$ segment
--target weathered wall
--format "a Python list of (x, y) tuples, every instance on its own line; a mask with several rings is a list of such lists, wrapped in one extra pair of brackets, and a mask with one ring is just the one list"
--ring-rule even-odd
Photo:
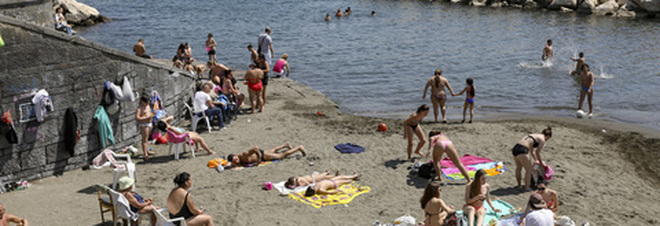
[[(50, 29), (0, 15), (0, 31), (7, 46), (0, 48), (0, 104), (5, 109), (11, 109), (15, 122), (20, 144), (9, 145), (3, 134), (0, 138), (0, 179), (13, 180), (18, 178), (31, 179), (60, 174), (65, 171), (75, 169), (87, 164), (102, 150), (96, 128), (97, 122), (92, 118), (102, 94), (104, 81), (114, 81), (116, 77), (127, 76), (137, 92), (157, 90), (160, 94), (169, 113), (173, 114), (178, 109), (182, 109), (182, 103), (192, 96), (193, 79), (192, 75), (172, 67), (147, 60)], [(117, 148), (132, 144), (140, 139), (134, 116), (139, 101), (121, 103), (120, 113), (110, 116)], [(32, 89), (46, 89), (52, 98), (55, 111), (49, 112), (44, 122), (31, 121), (19, 124), (19, 105), (30, 100)], [(77, 112), (79, 123), (83, 125), (82, 138), (75, 148), (75, 153), (72, 157), (64, 150), (63, 123), (64, 111), (70, 107), (74, 108)]]
[(0, 15), (4, 15), (10, 17), (15, 18), (19, 20), (31, 22), (43, 27), (54, 28), (53, 5), (52, 0), (0, 0)]

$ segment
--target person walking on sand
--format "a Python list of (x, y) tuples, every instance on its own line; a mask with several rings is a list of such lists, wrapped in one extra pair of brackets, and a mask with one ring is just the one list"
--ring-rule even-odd
[(331, 179), (322, 180), (315, 185), (308, 187), (304, 194), (307, 197), (314, 196), (312, 195), (319, 194), (325, 195), (332, 194), (344, 193), (346, 192), (339, 188), (340, 186), (351, 183), (353, 181), (357, 181), (361, 174), (356, 173), (353, 175), (341, 175), (334, 177)]
[(182, 217), (185, 219), (185, 224), (189, 226), (214, 226), (213, 218), (205, 213), (206, 209), (201, 209), (196, 206), (193, 197), (190, 193), (190, 189), (193, 183), (190, 174), (183, 172), (175, 177), (173, 180), (176, 186), (169, 194), (167, 200), (167, 206), (170, 218), (171, 219)]
[(426, 104), (422, 104), (414, 113), (413, 112), (407, 120), (405, 120), (403, 124), (404, 132), (403, 138), (408, 141), (407, 148), (407, 154), (408, 160), (412, 160), (413, 134), (417, 136), (420, 141), (417, 146), (414, 153), (415, 153), (421, 156), (425, 154), (421, 153), (421, 149), (426, 142), (426, 138), (424, 137), (424, 133), (421, 127), (420, 123), (424, 117), (428, 115), (429, 108)]
[(425, 226), (442, 226), (446, 217), (450, 214), (454, 214), (456, 212), (453, 206), (447, 206), (441, 198), (441, 183), (437, 181), (433, 181), (428, 183), (420, 200), (421, 206), (425, 214), (425, 218), (424, 223)]
[(271, 59), (275, 56), (273, 55), (274, 53), (272, 43), (272, 39), (270, 35), (272, 31), (270, 27), (265, 27), (265, 32), (260, 35), (258, 39), (258, 48), (257, 52), (264, 55), (269, 65), (271, 65), (272, 64)]
[(578, 105), (578, 110), (581, 110), (586, 94), (589, 107), (589, 110), (588, 117), (592, 117), (593, 115), (593, 106), (592, 102), (594, 90), (593, 91), (594, 81), (594, 76), (592, 72), (591, 73), (590, 68), (588, 64), (584, 64), (583, 66), (583, 70), (580, 75), (581, 77), (581, 82), (580, 99)]
[(141, 138), (141, 146), (144, 152), (143, 156), (144, 160), (148, 160), (150, 154), (154, 154), (148, 150), (148, 140), (151, 134), (152, 128), (153, 128), (152, 121), (153, 116), (151, 107), (150, 106), (150, 100), (148, 95), (141, 95), (140, 102), (136, 111), (136, 117), (135, 115), (136, 120), (139, 125), (139, 127)]
[(467, 86), (460, 92), (453, 96), (459, 96), (463, 94), (464, 93), (466, 93), (466, 99), (464, 103), (463, 114), (463, 119), (460, 123), (465, 123), (466, 111), (469, 105), (470, 111), (470, 118), (469, 123), (472, 123), (473, 116), (473, 112), (475, 93), (475, 87), (473, 84), (473, 79), (469, 77), (466, 81)]
[(209, 57), (209, 62), (213, 61), (217, 61), (216, 56), (216, 48), (217, 44), (215, 40), (213, 38), (213, 34), (211, 33), (209, 33), (207, 37), (206, 44), (205, 42), (206, 46), (207, 53)]
[(438, 180), (442, 181), (441, 174), (441, 162), (443, 154), (446, 153), (452, 162), (459, 170), (466, 179), (468, 183), (471, 181), (470, 177), (466, 169), (461, 161), (453, 142), (439, 131), (430, 131), (429, 134), (430, 143), (429, 144), (428, 153), (432, 153), (433, 165), (438, 175)]
[(436, 69), (434, 73), (434, 77), (430, 78), (427, 83), (424, 89), (423, 99), (427, 98), (425, 97), (429, 87), (431, 87), (431, 100), (433, 105), (434, 111), (434, 116), (435, 122), (438, 122), (438, 106), (440, 106), (442, 115), (443, 123), (447, 123), (446, 116), (446, 105), (445, 107), (446, 99), (446, 93), (444, 89), (446, 86), (453, 97), (455, 95), (447, 79), (442, 76), (443, 71), (440, 69)]
[(475, 174), (475, 178), (471, 182), (466, 185), (465, 196), (465, 201), (466, 203), (463, 208), (464, 215), (468, 216), (468, 225), (483, 225), (484, 218), (486, 213), (486, 209), (484, 206), (484, 202), (487, 202), (492, 209), (496, 212), (501, 212), (501, 210), (495, 208), (492, 203), (490, 195), (490, 187), (486, 180), (487, 174), (483, 169), (479, 169)]
[(575, 70), (571, 72), (571, 75), (574, 76), (579, 76), (583, 69), (583, 65), (585, 64), (584, 54), (585, 53), (581, 52), (578, 54), (579, 58), (575, 58), (571, 57), (570, 59), (575, 62), (576, 62), (576, 66)]
[(542, 57), (542, 61), (546, 62), (549, 61), (553, 61), (554, 59), (554, 54), (552, 44), (552, 40), (550, 39), (547, 40), (547, 45), (544, 47)]
[(543, 148), (552, 135), (552, 131), (550, 127), (548, 127), (539, 134), (530, 134), (519, 140), (512, 149), (513, 158), (516, 166), (515, 175), (517, 183), (517, 187), (521, 186), (522, 169), (525, 169), (525, 190), (530, 190), (532, 171), (533, 173), (532, 162), (530, 154), (535, 161), (538, 161), (541, 168), (545, 168), (545, 164), (541, 157), (541, 152)]
[(3, 226), (9, 226), (10, 222), (15, 224), (19, 226), (29, 226), (29, 221), (25, 218), (18, 217), (14, 215), (7, 213), (5, 207), (1, 202), (0, 204), (0, 225)]
[(138, 56), (147, 59), (152, 59), (152, 56), (146, 54), (146, 49), (144, 45), (144, 41), (141, 37), (138, 42), (134, 45), (133, 50), (136, 56)]
[[(245, 152), (234, 155), (235, 154), (228, 154), (227, 159), (231, 164), (233, 166), (246, 165), (256, 163), (260, 163), (264, 161), (268, 161), (279, 160), (287, 157), (297, 152), (301, 152), (302, 156), (306, 156), (307, 152), (302, 145), (293, 148), (288, 141), (286, 143), (271, 149), (262, 150), (257, 146), (254, 147)], [(276, 152), (281, 149), (289, 149), (283, 152)]]
[(284, 76), (284, 71), (286, 71), (286, 77), (289, 77), (289, 73), (290, 71), (288, 61), (288, 54), (284, 53), (281, 59), (278, 59), (273, 67), (273, 71), (276, 78), (278, 78), (282, 77), (283, 74)]

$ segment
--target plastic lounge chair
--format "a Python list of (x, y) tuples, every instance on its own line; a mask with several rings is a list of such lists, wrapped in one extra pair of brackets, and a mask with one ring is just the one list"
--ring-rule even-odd
[(109, 192), (111, 189), (105, 185), (97, 184), (94, 187), (96, 188), (98, 197), (100, 211), (101, 215), (102, 223), (106, 222), (105, 221), (104, 217), (104, 213), (109, 212), (111, 212), (113, 225), (115, 225), (116, 214), (115, 212), (114, 203), (112, 197)]
[(190, 144), (191, 148), (190, 147), (191, 151), (193, 157), (197, 157), (195, 155), (194, 145), (190, 138), (188, 134), (186, 133), (179, 135), (175, 133), (170, 130), (167, 130), (167, 134), (169, 138), (168, 142), (169, 146), (169, 151), (168, 155), (171, 155), (172, 151), (172, 146), (176, 146), (174, 156), (175, 160), (179, 160), (179, 151), (183, 145), (183, 150), (185, 153), (186, 147), (185, 143), (186, 144)]
[[(139, 222), (143, 216), (149, 219), (150, 213), (140, 214), (133, 212), (130, 208), (128, 201), (124, 196), (124, 195), (114, 190), (110, 189), (109, 193), (112, 199), (117, 201), (113, 203), (116, 215), (124, 221), (122, 225), (130, 225), (125, 222), (130, 221), (132, 226), (135, 222), (135, 225), (139, 225)], [(118, 225), (118, 223), (114, 218), (113, 221), (113, 225)]]
[(204, 114), (204, 112), (195, 113), (192, 108), (186, 103), (184, 103), (184, 105), (187, 109), (190, 115), (191, 119), (191, 131), (196, 132), (197, 125), (200, 120), (205, 120), (206, 122), (207, 128), (209, 133), (211, 133), (211, 131), (212, 127), (211, 127), (209, 118)]
[(159, 226), (175, 226), (174, 222), (179, 222), (181, 226), (186, 226), (185, 218), (181, 217), (176, 218), (172, 219), (169, 219), (165, 214), (169, 215), (168, 209), (166, 208), (162, 208), (158, 210), (155, 209), (152, 204), (152, 206), (153, 207), (156, 213), (157, 220), (156, 225)]
[[(115, 168), (114, 167), (114, 172), (112, 189), (117, 189), (118, 180), (121, 175), (123, 172), (127, 172), (129, 177), (133, 179), (137, 179), (135, 177), (135, 163), (132, 162), (131, 159), (130, 155), (126, 154), (117, 154), (113, 152), (112, 153), (113, 157), (117, 160), (120, 158), (123, 158), (127, 160), (125, 161), (117, 161), (113, 163), (116, 164), (123, 165), (125, 169)], [(134, 188), (135, 190), (135, 186), (134, 184)]]

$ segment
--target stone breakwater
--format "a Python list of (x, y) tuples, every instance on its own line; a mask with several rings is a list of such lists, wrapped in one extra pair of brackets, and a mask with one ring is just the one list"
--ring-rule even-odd
[(655, 15), (660, 13), (660, 0), (445, 0), (452, 3), (474, 6), (487, 7), (507, 7), (527, 9), (532, 9), (551, 10), (565, 12), (574, 12), (586, 14), (592, 14), (606, 16), (629, 18), (634, 18), (655, 17)]
[(110, 21), (110, 19), (104, 16), (100, 15), (97, 9), (82, 3), (78, 2), (74, 0), (53, 0), (53, 8), (54, 10), (61, 5), (65, 10), (65, 16), (68, 22), (74, 25), (83, 26), (90, 26), (98, 23), (102, 23)]

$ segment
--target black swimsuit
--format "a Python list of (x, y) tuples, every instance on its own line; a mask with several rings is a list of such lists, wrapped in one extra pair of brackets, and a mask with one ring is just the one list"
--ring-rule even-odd
[[(179, 218), (177, 217), (182, 217), (185, 219), (187, 219), (194, 216), (190, 210), (187, 205), (187, 199), (189, 192), (187, 192), (184, 199), (183, 205), (179, 212), (178, 213), (173, 215), (170, 212), (170, 219)], [(173, 222), (176, 226), (180, 225), (178, 221), (177, 222)]]
[[(514, 157), (521, 154), (527, 154), (529, 153), (529, 149), (525, 146), (518, 144), (517, 144), (513, 147), (512, 151), (512, 155), (513, 153)], [(539, 143), (533, 136), (529, 135), (525, 138), (530, 138), (534, 141), (533, 142), (532, 146), (535, 148), (539, 146)]]

